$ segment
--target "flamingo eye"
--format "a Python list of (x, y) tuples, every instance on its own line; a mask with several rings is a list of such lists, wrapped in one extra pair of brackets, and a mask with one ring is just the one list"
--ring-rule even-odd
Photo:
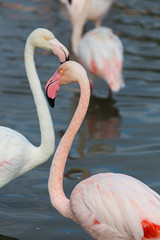
[(47, 36), (46, 35), (45, 40), (49, 41), (47, 40), (49, 40), (51, 39)]
[(63, 70), (59, 70), (59, 73), (62, 74), (63, 74)]

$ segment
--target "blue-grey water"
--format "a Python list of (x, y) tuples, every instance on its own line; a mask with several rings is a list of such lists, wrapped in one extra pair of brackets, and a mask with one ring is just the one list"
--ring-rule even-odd
[[(134, 0), (130, 1), (116, 0), (109, 14), (104, 20), (103, 25), (111, 27), (120, 37), (124, 46), (124, 74), (126, 85), (124, 89), (113, 95), (112, 99), (99, 98), (99, 96), (107, 96), (107, 87), (103, 82), (98, 84), (94, 95), (91, 99), (87, 115), (81, 128), (76, 137), (69, 155), (65, 171), (64, 182), (65, 193), (68, 197), (75, 185), (81, 180), (95, 173), (111, 171), (128, 174), (142, 181), (160, 193), (160, 4), (159, 0)], [(30, 32), (38, 27), (44, 27), (52, 30), (58, 39), (69, 48), (70, 44), (71, 29), (68, 18), (58, 0), (0, 0), (0, 125), (5, 125), (18, 131), (24, 135), (35, 145), (40, 145), (40, 131), (35, 107), (24, 69), (23, 53), (26, 39)], [(47, 185), (49, 170), (52, 159), (52, 156), (47, 162), (9, 183), (0, 190), (0, 239), (39, 240), (50, 240), (54, 239), (65, 240), (75, 239), (80, 240), (87, 240), (91, 239), (78, 225), (60, 215), (52, 206), (49, 199)], [(79, 95), (77, 86), (69, 86), (61, 89), (57, 97), (55, 109), (51, 111), (56, 137), (56, 146), (67, 127), (77, 104)], [(56, 57), (43, 51), (36, 50), (36, 63), (43, 90), (46, 82), (59, 66), (59, 62)]]

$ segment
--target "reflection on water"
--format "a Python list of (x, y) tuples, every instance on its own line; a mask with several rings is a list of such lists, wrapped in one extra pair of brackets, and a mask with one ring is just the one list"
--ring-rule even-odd
[(64, 173), (64, 177), (65, 177), (72, 180), (82, 180), (87, 178), (90, 177), (90, 171), (89, 173), (88, 169), (82, 168), (78, 168), (76, 169), (71, 169), (67, 170), (65, 174)]
[[(152, 0), (134, 0), (130, 1), (122, 0), (116, 0), (109, 14), (104, 20), (103, 25), (111, 27), (120, 37), (124, 46), (124, 74), (126, 87), (118, 93), (113, 95), (113, 99), (102, 99), (98, 96), (106, 97), (106, 86), (101, 86), (99, 82), (91, 99), (87, 115), (73, 143), (66, 166), (64, 180), (64, 189), (68, 198), (74, 186), (81, 180), (96, 173), (111, 171), (129, 174), (143, 181), (160, 194), (160, 181), (159, 177), (160, 165), (159, 157), (160, 153), (160, 72), (159, 68), (160, 64), (160, 5), (158, 1)], [(2, 0), (0, 4), (0, 102), (0, 124), (13, 128), (23, 134), (34, 144), (39, 145), (40, 141), (39, 126), (34, 104), (24, 69), (23, 53), (26, 38), (32, 30), (38, 27), (44, 27), (53, 31), (58, 39), (68, 47), (70, 46), (71, 27), (68, 19), (61, 10), (61, 6), (57, 0), (15, 0), (13, 4), (12, 0)], [(72, 239), (81, 240), (89, 240), (90, 238), (79, 226), (61, 216), (50, 204), (47, 186), (49, 170), (52, 158), (41, 166), (16, 179), (1, 189), (0, 214), (0, 233), (5, 236), (10, 236), (16, 239), (23, 240), (33, 239), (46, 240), (59, 239), (68, 240)], [(61, 89), (57, 96), (55, 109), (51, 111), (54, 124), (57, 144), (67, 127), (78, 103), (79, 95), (68, 86)], [(45, 83), (55, 71), (59, 64), (58, 59), (50, 54), (37, 50), (35, 58), (38, 72), (44, 89)], [(93, 26), (89, 24), (89, 28)]]
[[(121, 124), (121, 118), (118, 110), (115, 106), (116, 101), (112, 98), (99, 98), (93, 95), (91, 95), (89, 107), (86, 115), (85, 120), (77, 134), (79, 138), (77, 149), (77, 153), (79, 153), (80, 158), (84, 158), (85, 156), (85, 151), (86, 147), (85, 140), (88, 139), (88, 141), (92, 140), (96, 141), (106, 139), (113, 139), (119, 137), (119, 131)], [(114, 151), (114, 147), (97, 143), (91, 146), (88, 150), (88, 152), (97, 152), (101, 151), (105, 152), (110, 153)], [(74, 113), (78, 104), (79, 98), (79, 93), (75, 93), (71, 100), (71, 115), (72, 117)], [(72, 159), (70, 153), (69, 155), (69, 159)]]
[(92, 96), (90, 101), (89, 110), (88, 108), (87, 118), (85, 122), (85, 129), (87, 132), (89, 140), (90, 139), (100, 139), (115, 138), (119, 136), (119, 131), (121, 123), (121, 120), (120, 115), (118, 110), (115, 106), (115, 100), (111, 98), (105, 99), (99, 98)]

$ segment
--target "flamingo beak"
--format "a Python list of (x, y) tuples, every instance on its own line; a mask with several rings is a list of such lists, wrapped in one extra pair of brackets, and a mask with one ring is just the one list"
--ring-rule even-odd
[(50, 79), (47, 83), (45, 88), (47, 100), (48, 100), (49, 104), (52, 108), (55, 106), (55, 100), (58, 90), (59, 92), (60, 86), (60, 75), (62, 75), (58, 72), (56, 72)]
[(64, 62), (69, 60), (69, 53), (68, 49), (55, 38), (56, 39), (49, 39), (49, 42), (52, 48), (53, 53), (58, 56), (61, 63), (61, 64), (64, 63)]

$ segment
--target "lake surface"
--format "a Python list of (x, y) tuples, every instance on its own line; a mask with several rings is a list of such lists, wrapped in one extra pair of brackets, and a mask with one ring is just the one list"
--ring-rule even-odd
[[(124, 46), (124, 69), (123, 73), (127, 87), (114, 95), (112, 99), (103, 98), (107, 95), (107, 86), (102, 82), (96, 82), (97, 87), (91, 99), (87, 115), (76, 137), (69, 155), (65, 171), (64, 182), (65, 193), (68, 197), (75, 185), (81, 180), (96, 173), (112, 171), (128, 174), (144, 182), (160, 194), (160, 5), (159, 0), (135, 0), (129, 1), (117, 0), (102, 25), (111, 27), (120, 37)], [(11, 127), (24, 135), (34, 144), (38, 146), (40, 142), (40, 130), (35, 107), (24, 69), (23, 53), (26, 39), (32, 30), (38, 27), (49, 28), (61, 42), (70, 48), (70, 42), (71, 30), (68, 18), (58, 0), (14, 0), (0, 0), (0, 125)], [(52, 159), (52, 156), (47, 162), (9, 183), (0, 190), (0, 239), (12, 239), (27, 240), (31, 239), (48, 240), (57, 239), (62, 240), (87, 240), (91, 239), (78, 225), (60, 215), (52, 206), (49, 199), (47, 185), (49, 170)], [(51, 111), (56, 137), (56, 147), (66, 129), (76, 107), (79, 95), (77, 86), (68, 86), (62, 88), (56, 99), (56, 107)], [(54, 56), (43, 51), (36, 50), (36, 61), (37, 67), (43, 90), (47, 81), (56, 70), (59, 65), (58, 59)]]

